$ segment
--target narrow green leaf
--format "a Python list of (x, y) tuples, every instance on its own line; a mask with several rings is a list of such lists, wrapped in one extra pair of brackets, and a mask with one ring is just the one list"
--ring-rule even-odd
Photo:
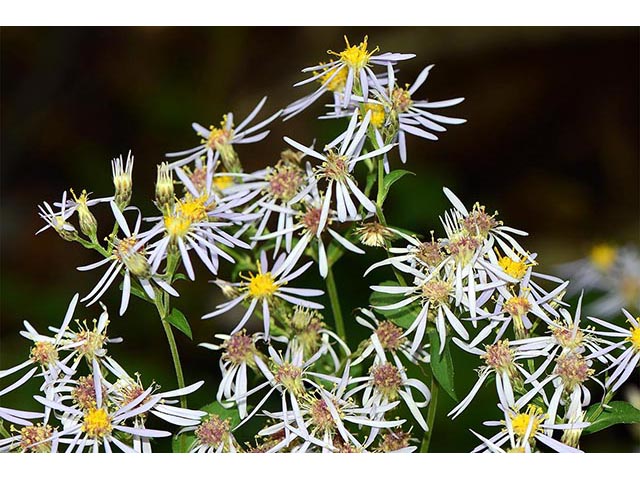
[(165, 320), (186, 335), (189, 339), (193, 340), (191, 328), (184, 314), (179, 310), (174, 308), (171, 312), (165, 319)]
[(399, 169), (392, 171), (388, 174), (384, 176), (382, 189), (383, 191), (382, 200), (385, 200), (392, 185), (403, 177), (408, 174), (415, 175), (414, 173), (406, 170)]
[[(591, 420), (591, 425), (583, 430), (584, 434), (594, 433), (617, 424), (625, 424), (640, 423), (640, 410), (627, 402), (621, 401), (614, 401), (609, 403), (607, 408), (600, 413), (596, 418)], [(591, 406), (587, 411), (585, 418), (590, 419), (593, 415), (599, 404)]]
[[(208, 413), (217, 415), (222, 420), (229, 419), (231, 430), (240, 423), (240, 416), (238, 410), (234, 408), (228, 409), (223, 406), (219, 402), (215, 401), (198, 409)], [(191, 432), (174, 436), (172, 440), (172, 449), (174, 453), (187, 453), (195, 440), (195, 435)]]
[(445, 346), (441, 355), (439, 354), (440, 346), (440, 339), (437, 330), (430, 325), (427, 329), (431, 345), (430, 349), (431, 357), (430, 363), (433, 374), (438, 383), (443, 389), (453, 400), (458, 401), (454, 386), (454, 368), (448, 341), (445, 342)]
[(188, 280), (188, 277), (182, 273), (177, 273), (173, 276), (173, 280)]
[[(375, 312), (380, 314), (388, 320), (403, 328), (408, 329), (415, 320), (420, 312), (420, 307), (414, 303), (398, 309), (390, 310), (379, 310), (375, 309)], [(373, 292), (370, 297), (370, 304), (374, 306), (380, 306), (389, 305), (397, 302), (405, 298), (401, 295), (394, 295), (386, 293), (377, 292)], [(384, 281), (381, 286), (399, 286), (399, 283), (394, 281)]]

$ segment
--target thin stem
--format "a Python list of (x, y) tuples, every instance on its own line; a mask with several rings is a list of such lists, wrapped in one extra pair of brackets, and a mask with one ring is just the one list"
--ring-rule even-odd
[[(379, 156), (377, 164), (377, 197), (376, 202), (377, 206), (377, 210), (381, 215), (382, 211), (382, 206), (384, 202), (383, 184), (384, 178), (384, 167), (383, 156)], [(382, 219), (379, 217), (382, 223), (386, 226), (386, 222), (383, 215)]]
[(0, 421), (0, 436), (2, 436), (2, 438), (8, 438), (11, 436), (9, 432), (6, 429), (2, 421)]
[(347, 342), (347, 337), (343, 319), (337, 290), (331, 265), (329, 263), (328, 267), (328, 271), (326, 279), (326, 284), (331, 304), (337, 332), (343, 341)]
[[(164, 330), (168, 341), (176, 375), (178, 386), (178, 388), (185, 388), (185, 383), (180, 360), (175, 339), (171, 327), (170, 323), (165, 320), (168, 311), (162, 301), (162, 297), (157, 291), (155, 304), (161, 319)], [(180, 404), (182, 408), (187, 408), (187, 403), (186, 396), (182, 395), (180, 398)]]
[(438, 396), (439, 390), (439, 386), (435, 378), (432, 373), (431, 388), (431, 399), (427, 415), (427, 425), (428, 429), (425, 431), (420, 450), (420, 453), (428, 453), (430, 444), (434, 426), (437, 407)]
[(586, 421), (591, 422), (597, 419), (604, 410), (604, 406), (607, 405), (613, 396), (614, 392), (609, 390), (605, 395), (603, 399), (592, 413), (590, 417), (585, 419)]
[[(178, 386), (180, 388), (185, 388), (185, 383), (180, 360), (174, 336), (172, 331), (171, 326), (166, 320), (162, 320), (163, 327), (165, 331), (169, 345), (175, 370)], [(185, 394), (180, 397), (180, 404), (182, 408), (187, 408), (187, 400)]]

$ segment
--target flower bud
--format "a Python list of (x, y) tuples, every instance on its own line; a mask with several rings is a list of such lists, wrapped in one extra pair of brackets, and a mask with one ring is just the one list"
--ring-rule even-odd
[(97, 221), (94, 215), (90, 211), (87, 203), (88, 197), (86, 190), (83, 190), (81, 196), (77, 197), (71, 188), (71, 192), (77, 205), (77, 214), (78, 212), (80, 230), (88, 237), (95, 240), (97, 232)]
[(129, 151), (127, 159), (126, 165), (123, 165), (123, 160), (122, 156), (112, 160), (112, 165), (113, 181), (115, 189), (114, 201), (120, 210), (122, 210), (129, 205), (132, 193), (132, 171), (134, 158)]
[(163, 161), (158, 167), (157, 179), (155, 189), (155, 194), (156, 206), (163, 212), (172, 209), (174, 202), (174, 187), (172, 173), (169, 169), (167, 163)]

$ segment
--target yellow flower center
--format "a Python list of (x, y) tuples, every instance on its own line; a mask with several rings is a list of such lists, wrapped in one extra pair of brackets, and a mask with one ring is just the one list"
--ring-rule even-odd
[(589, 257), (590, 260), (595, 267), (602, 271), (607, 271), (613, 264), (616, 258), (617, 254), (617, 249), (607, 244), (600, 244), (594, 246), (591, 250)]
[(165, 227), (170, 236), (173, 238), (183, 237), (189, 230), (191, 226), (192, 222), (190, 219), (182, 217), (172, 216), (165, 216), (164, 221)]
[(183, 237), (190, 229), (193, 223), (204, 221), (207, 217), (207, 208), (206, 204), (208, 197), (205, 195), (194, 199), (191, 195), (187, 195), (184, 200), (178, 202), (173, 213), (168, 214), (164, 216), (164, 221), (165, 227), (169, 235), (173, 238)]
[(371, 52), (367, 51), (367, 42), (368, 38), (367, 35), (359, 45), (351, 45), (345, 35), (346, 48), (342, 52), (338, 53), (329, 51), (329, 53), (339, 56), (341, 61), (343, 62), (351, 68), (358, 71), (367, 65), (370, 57), (377, 49)]
[(529, 267), (534, 265), (534, 263), (527, 263), (525, 259), (523, 259), (516, 261), (507, 256), (503, 257), (500, 257), (498, 261), (499, 265), (503, 270), (507, 274), (512, 277), (518, 280), (522, 279), (526, 273)]
[(103, 407), (99, 409), (91, 409), (84, 417), (82, 429), (90, 438), (101, 438), (110, 434), (113, 429), (110, 418), (107, 412)]
[(368, 103), (364, 105), (364, 112), (365, 116), (367, 111), (371, 112), (370, 122), (372, 126), (378, 128), (383, 127), (386, 116), (384, 106), (380, 104), (374, 103)]
[(223, 190), (233, 185), (234, 181), (233, 182), (233, 177), (229, 175), (223, 175), (219, 176), (215, 176), (213, 179), (213, 183), (216, 188), (220, 190)]
[(531, 424), (529, 437), (533, 437), (538, 430), (539, 430), (540, 424), (544, 417), (541, 408), (533, 405), (528, 405), (526, 413), (520, 413), (511, 417), (512, 427), (515, 434), (520, 437), (524, 437)]
[[(640, 326), (636, 327), (632, 327), (630, 330), (630, 334), (631, 333), (629, 337), (627, 337), (627, 340), (631, 341), (632, 345), (632, 347), (635, 351), (640, 352)], [(637, 320), (640, 320), (639, 316)]]
[(176, 209), (177, 214), (194, 222), (201, 221), (207, 218), (207, 209), (205, 205), (208, 196), (202, 196), (194, 199), (189, 194), (184, 201), (178, 202)]
[(269, 297), (278, 290), (278, 284), (277, 286), (270, 271), (266, 273), (259, 273), (256, 275), (251, 277), (248, 284), (249, 295), (256, 298), (262, 298)]
[(328, 81), (326, 88), (330, 91), (339, 93), (343, 91), (346, 84), (346, 80), (348, 75), (348, 69), (343, 68), (337, 71), (335, 70), (326, 70), (322, 73), (317, 75), (317, 81), (322, 84)]

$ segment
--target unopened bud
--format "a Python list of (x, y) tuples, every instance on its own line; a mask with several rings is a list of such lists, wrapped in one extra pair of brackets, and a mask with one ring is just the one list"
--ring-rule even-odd
[(157, 179), (155, 189), (155, 198), (157, 207), (163, 212), (172, 209), (174, 202), (174, 187), (172, 175), (172, 171), (168, 167), (168, 163), (164, 162), (158, 165)]
[(132, 193), (132, 171), (134, 160), (134, 158), (129, 151), (125, 166), (121, 156), (112, 160), (112, 165), (113, 181), (115, 189), (115, 193), (114, 200), (119, 209), (122, 210), (129, 205)]
[(97, 229), (97, 221), (94, 215), (90, 211), (87, 203), (88, 197), (86, 190), (83, 190), (81, 196), (77, 197), (71, 188), (71, 192), (77, 205), (77, 214), (78, 212), (80, 230), (91, 239), (96, 239)]
[(374, 247), (384, 247), (387, 241), (393, 239), (395, 235), (391, 230), (379, 223), (375, 222), (370, 222), (362, 225), (356, 229), (356, 233), (358, 236), (361, 243), (367, 246)]

